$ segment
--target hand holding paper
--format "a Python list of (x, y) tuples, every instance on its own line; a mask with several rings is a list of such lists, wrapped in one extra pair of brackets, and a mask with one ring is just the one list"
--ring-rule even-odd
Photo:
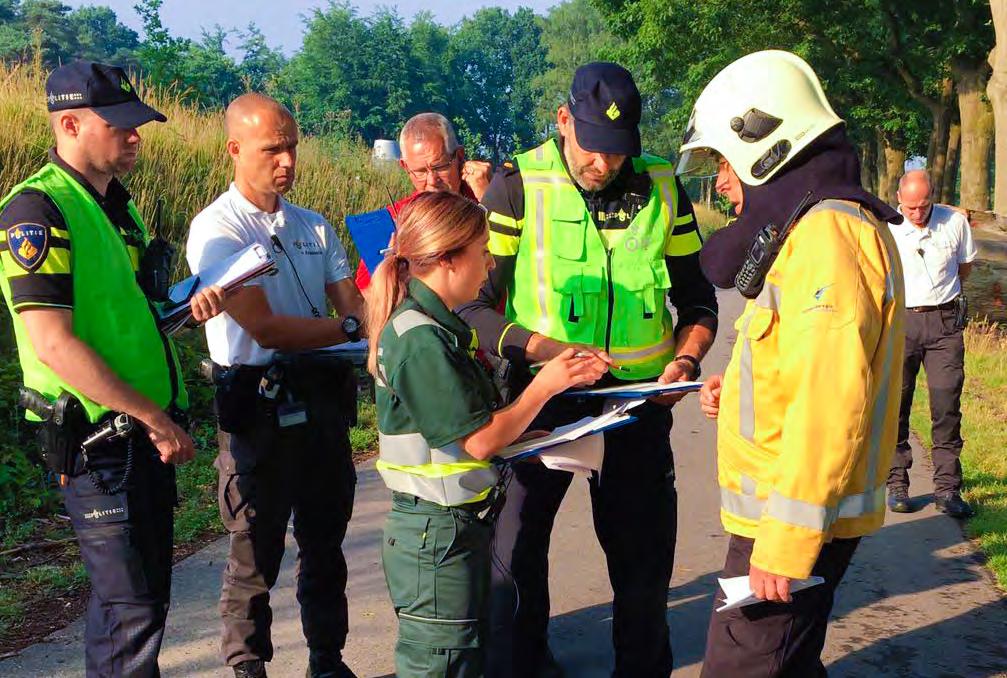
[[(729, 577), (717, 579), (724, 593), (724, 604), (717, 608), (715, 612), (721, 612), (759, 603), (766, 602), (755, 596), (750, 585), (750, 580), (748, 576)], [(807, 579), (795, 580), (790, 580), (790, 590), (792, 594), (825, 582), (824, 578), (819, 576), (813, 576)]]

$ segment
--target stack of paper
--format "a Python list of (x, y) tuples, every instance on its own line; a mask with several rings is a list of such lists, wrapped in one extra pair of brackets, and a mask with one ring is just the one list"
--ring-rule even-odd
[(254, 278), (273, 272), (276, 266), (274, 258), (262, 245), (256, 243), (248, 246), (233, 255), (178, 283), (169, 290), (169, 298), (158, 310), (158, 324), (160, 329), (168, 335), (176, 334), (192, 317), (190, 303), (193, 295), (213, 285), (217, 285), (228, 291), (238, 288)]
[(611, 398), (630, 398), (634, 399), (651, 397), (675, 393), (686, 393), (698, 391), (702, 388), (703, 382), (693, 381), (682, 381), (663, 384), (655, 381), (651, 382), (629, 383), (610, 387), (594, 389), (573, 389), (564, 393), (569, 396), (597, 396)]
[(633, 416), (627, 414), (623, 408), (616, 408), (597, 417), (586, 417), (574, 423), (557, 428), (547, 436), (532, 439), (506, 447), (498, 456), (500, 459), (515, 460), (525, 456), (536, 454), (544, 450), (567, 443), (598, 433), (625, 425), (636, 420)]
[[(725, 595), (724, 604), (717, 608), (716, 612), (726, 611), (754, 604), (760, 603), (765, 601), (755, 597), (751, 590), (748, 575), (729, 578), (723, 578), (717, 579)], [(802, 590), (824, 583), (824, 578), (819, 576), (813, 576), (808, 579), (790, 580), (790, 593), (793, 594)]]

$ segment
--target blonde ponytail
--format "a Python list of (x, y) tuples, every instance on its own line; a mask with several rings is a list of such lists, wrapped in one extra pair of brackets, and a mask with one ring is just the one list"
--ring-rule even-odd
[(479, 205), (459, 195), (446, 192), (427, 192), (417, 197), (401, 213), (393, 240), (391, 251), (372, 274), (371, 282), (365, 293), (365, 320), (369, 338), (368, 371), (378, 379), (377, 360), (381, 334), (390, 317), (407, 296), (409, 280), (413, 274), (421, 274), (445, 259), (450, 259), (483, 235), (488, 227), (485, 210)]

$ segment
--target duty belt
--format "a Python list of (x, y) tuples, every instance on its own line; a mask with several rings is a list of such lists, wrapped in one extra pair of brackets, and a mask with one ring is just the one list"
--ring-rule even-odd
[(907, 307), (907, 311), (917, 313), (921, 313), (942, 310), (951, 310), (955, 308), (957, 299), (937, 305)]

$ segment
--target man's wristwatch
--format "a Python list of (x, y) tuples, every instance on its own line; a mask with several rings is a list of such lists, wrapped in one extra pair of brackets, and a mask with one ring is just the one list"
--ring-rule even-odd
[(698, 380), (701, 375), (701, 370), (700, 361), (692, 355), (684, 354), (680, 354), (674, 358), (673, 362), (684, 361), (689, 363), (692, 367), (692, 371), (691, 380), (694, 381)]
[(342, 320), (341, 326), (344, 333), (350, 342), (357, 342), (361, 340), (361, 323), (359, 319), (352, 315), (347, 315)]

